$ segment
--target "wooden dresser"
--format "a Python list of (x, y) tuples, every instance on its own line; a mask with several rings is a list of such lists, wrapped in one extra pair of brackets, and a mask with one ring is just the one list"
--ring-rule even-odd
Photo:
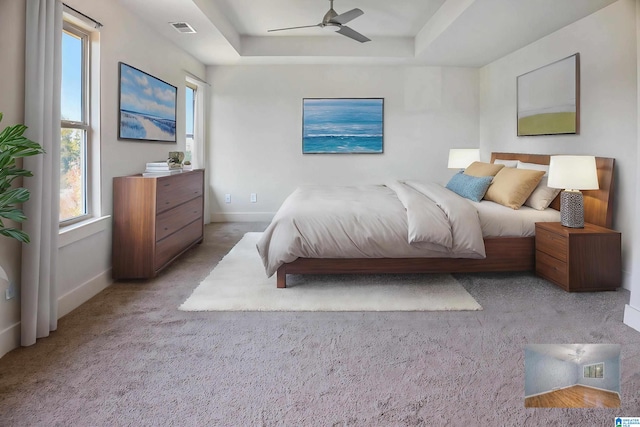
[(536, 247), (536, 274), (558, 285), (567, 291), (591, 291), (614, 290), (620, 286), (622, 281), (621, 258), (621, 233), (586, 222), (584, 228), (568, 228), (554, 222), (536, 223), (535, 243)]
[(145, 177), (138, 175), (113, 178), (113, 230), (112, 273), (114, 279), (136, 279), (151, 278), (191, 247), (203, 241), (204, 175), (203, 169), (158, 177)]

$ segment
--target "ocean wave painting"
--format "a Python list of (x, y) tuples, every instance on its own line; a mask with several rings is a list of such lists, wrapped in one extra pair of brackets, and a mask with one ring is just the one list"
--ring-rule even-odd
[(346, 98), (326, 99), (308, 98), (303, 100), (303, 154), (332, 153), (383, 153), (383, 98)]
[(120, 63), (120, 105), (119, 128), (119, 138), (125, 139), (176, 142), (176, 100), (177, 88), (167, 83), (124, 63)]

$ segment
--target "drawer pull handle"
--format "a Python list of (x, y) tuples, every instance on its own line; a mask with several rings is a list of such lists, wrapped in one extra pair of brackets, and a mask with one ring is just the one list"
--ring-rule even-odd
[(168, 230), (168, 227), (165, 227), (164, 229), (165, 231)]

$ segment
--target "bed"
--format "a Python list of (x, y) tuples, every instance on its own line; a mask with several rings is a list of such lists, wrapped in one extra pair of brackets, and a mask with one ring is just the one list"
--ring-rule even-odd
[[(448, 273), (530, 271), (535, 268), (534, 222), (559, 220), (559, 197), (555, 198), (548, 209), (539, 213), (531, 212), (525, 208), (507, 213), (510, 209), (501, 209), (504, 214), (520, 218), (528, 215), (532, 218), (522, 221), (521, 231), (513, 231), (513, 227), (503, 232), (496, 230), (502, 226), (489, 227), (483, 223), (480, 232), (476, 229), (459, 231), (454, 241), (462, 242), (461, 247), (451, 248), (420, 240), (423, 231), (419, 228), (421, 221), (441, 221), (414, 197), (413, 192), (427, 192), (429, 198), (449, 198), (444, 187), (412, 182), (390, 183), (382, 190), (365, 187), (352, 194), (341, 195), (343, 202), (336, 201), (335, 212), (349, 197), (366, 199), (376, 207), (368, 212), (358, 212), (357, 227), (367, 223), (382, 230), (374, 236), (363, 228), (362, 234), (349, 233), (348, 237), (328, 237), (320, 246), (307, 238), (310, 228), (299, 234), (298, 230), (309, 226), (316, 219), (293, 218), (288, 221), (289, 231), (277, 223), (278, 213), (257, 246), (268, 275), (277, 274), (277, 288), (285, 288), (287, 274), (366, 274), (389, 273)], [(584, 191), (585, 221), (611, 228), (613, 209), (614, 159), (597, 157), (596, 161), (600, 190)], [(491, 207), (492, 202), (471, 202), (454, 194), (453, 203), (445, 214), (459, 221), (465, 221), (466, 207), (455, 201), (456, 197), (480, 217), (491, 218), (498, 209)], [(398, 207), (385, 204), (380, 191), (394, 191), (406, 207), (413, 204), (417, 206), (412, 222), (410, 209), (406, 209), (403, 239), (404, 244), (398, 240), (398, 230), (386, 223), (397, 217)], [(304, 256), (286, 248), (282, 250), (279, 259), (270, 254), (269, 243), (279, 234), (294, 234), (298, 244), (305, 247)], [(550, 155), (507, 153), (492, 153), (491, 162), (498, 160), (512, 160), (548, 166)], [(299, 198), (296, 206), (304, 206), (306, 195), (294, 195), (289, 198)], [(311, 192), (316, 197), (329, 189), (316, 188)], [(339, 228), (349, 226), (338, 222), (335, 236), (340, 236)], [(406, 243), (408, 232), (410, 242), (413, 235), (418, 238), (411, 244)], [(364, 241), (368, 246), (366, 251), (360, 251)], [(323, 224), (321, 224), (316, 233), (323, 233)], [(438, 205), (447, 206), (448, 201), (442, 200)], [(280, 210), (293, 201), (288, 199)], [(351, 247), (349, 240), (359, 240)], [(497, 223), (508, 223), (505, 217)], [(451, 224), (452, 234), (457, 229)], [(446, 240), (446, 236), (435, 237)]]

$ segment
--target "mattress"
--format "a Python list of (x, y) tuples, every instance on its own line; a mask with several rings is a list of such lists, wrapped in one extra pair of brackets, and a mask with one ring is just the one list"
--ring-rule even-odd
[(543, 210), (537, 210), (527, 206), (523, 206), (517, 210), (489, 201), (483, 200), (479, 202), (468, 201), (477, 209), (480, 221), (483, 237), (527, 237), (535, 235), (535, 222), (560, 222), (560, 212), (554, 209), (550, 208)]

